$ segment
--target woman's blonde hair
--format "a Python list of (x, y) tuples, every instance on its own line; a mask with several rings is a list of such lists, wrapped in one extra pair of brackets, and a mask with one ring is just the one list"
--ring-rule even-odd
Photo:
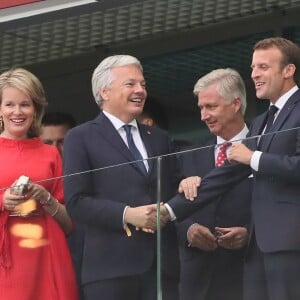
[[(30, 97), (33, 102), (35, 112), (33, 121), (30, 128), (28, 132), (28, 137), (35, 137), (40, 135), (41, 122), (47, 103), (44, 90), (42, 85), (39, 79), (35, 75), (28, 71), (22, 68), (17, 68), (6, 71), (0, 75), (0, 106), (2, 102), (3, 89), (7, 87), (13, 87), (18, 89)], [(4, 126), (0, 129), (2, 133)]]

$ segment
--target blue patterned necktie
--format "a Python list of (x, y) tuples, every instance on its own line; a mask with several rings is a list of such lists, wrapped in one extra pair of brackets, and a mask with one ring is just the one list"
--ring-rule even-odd
[(130, 151), (134, 157), (138, 162), (136, 162), (136, 163), (141, 171), (145, 174), (147, 174), (147, 171), (145, 166), (142, 160), (143, 160), (143, 158), (141, 154), (137, 148), (134, 142), (133, 137), (131, 131), (132, 125), (123, 125), (124, 131), (125, 129), (128, 145), (128, 147)]

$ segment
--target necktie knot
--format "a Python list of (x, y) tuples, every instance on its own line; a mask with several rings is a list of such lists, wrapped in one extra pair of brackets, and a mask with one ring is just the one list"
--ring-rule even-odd
[(125, 129), (126, 134), (131, 133), (131, 129), (132, 125), (126, 124), (124, 126), (123, 124), (124, 131)]
[(269, 109), (269, 114), (274, 116), (278, 110), (278, 106), (277, 108), (275, 105), (271, 105)]
[(227, 147), (231, 145), (231, 143), (223, 143), (219, 148), (219, 149), (216, 160), (215, 166), (218, 167), (222, 166), (227, 158), (227, 154), (226, 153)]

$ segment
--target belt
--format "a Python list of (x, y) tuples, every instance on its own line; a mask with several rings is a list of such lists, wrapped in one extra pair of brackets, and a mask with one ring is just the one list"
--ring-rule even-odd
[(25, 218), (36, 217), (40, 217), (44, 215), (45, 214), (41, 211), (34, 211), (27, 214), (21, 214), (21, 212), (17, 211), (12, 211), (9, 215), (9, 217), (20, 217)]

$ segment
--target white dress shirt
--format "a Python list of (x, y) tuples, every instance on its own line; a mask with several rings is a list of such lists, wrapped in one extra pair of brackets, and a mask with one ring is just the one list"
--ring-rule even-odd
[[(276, 119), (283, 107), (291, 96), (299, 89), (298, 86), (295, 86), (279, 98), (274, 105), (278, 108), (278, 110), (275, 115), (274, 121), (274, 123)], [(255, 150), (253, 154), (250, 161), (250, 166), (254, 171), (258, 171), (259, 169), (259, 163), (262, 153), (263, 152)], [(263, 133), (265, 130), (264, 128)]]
[[(127, 124), (133, 126), (131, 128), (131, 133), (133, 137), (134, 142), (137, 148), (142, 156), (143, 157), (145, 166), (147, 171), (149, 170), (149, 165), (147, 159), (148, 157), (147, 152), (140, 135), (137, 124), (137, 122), (134, 118), (134, 120)], [(122, 125), (126, 125), (126, 123), (125, 123), (113, 115), (105, 111), (102, 111), (105, 115), (111, 122), (115, 128), (119, 133), (124, 142), (127, 146), (128, 148), (128, 144), (125, 130)]]

